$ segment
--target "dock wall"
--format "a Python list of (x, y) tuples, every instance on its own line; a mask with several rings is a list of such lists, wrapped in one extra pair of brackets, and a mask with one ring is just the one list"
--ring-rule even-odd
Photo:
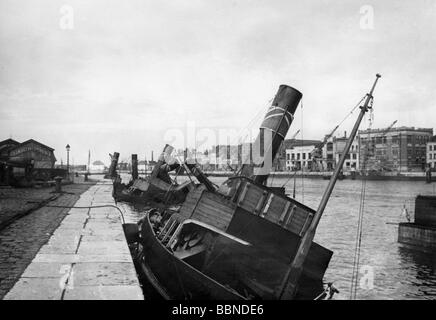
[(432, 250), (436, 249), (436, 228), (424, 226), (412, 223), (400, 223), (398, 231), (398, 242), (427, 250)]

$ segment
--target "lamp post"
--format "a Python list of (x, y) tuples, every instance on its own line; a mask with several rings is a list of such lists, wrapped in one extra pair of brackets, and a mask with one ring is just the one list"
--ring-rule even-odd
[(67, 178), (69, 181), (69, 159), (70, 145), (68, 144), (66, 145), (67, 157)]

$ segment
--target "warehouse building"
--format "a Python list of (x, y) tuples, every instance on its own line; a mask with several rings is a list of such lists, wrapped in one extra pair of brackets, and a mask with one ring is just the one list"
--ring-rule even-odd
[(35, 140), (31, 139), (24, 142), (20, 143), (12, 139), (7, 139), (0, 142), (0, 184), (8, 184), (12, 181), (16, 181), (24, 178), (29, 180), (36, 179), (46, 180), (51, 178), (55, 172), (53, 168), (56, 161), (54, 154), (54, 149), (43, 144)]
[(359, 156), (360, 168), (363, 169), (377, 171), (394, 171), (398, 172), (407, 171), (424, 171), (426, 164), (426, 159), (427, 143), (433, 136), (433, 128), (425, 128), (405, 127), (392, 128), (387, 131), (384, 129), (375, 129), (359, 131), (359, 143), (360, 149)]

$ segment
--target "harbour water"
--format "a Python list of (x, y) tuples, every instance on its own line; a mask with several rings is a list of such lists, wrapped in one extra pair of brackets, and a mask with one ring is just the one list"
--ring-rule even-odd
[[(367, 181), (365, 188), (364, 212), (360, 259), (360, 272), (358, 280), (357, 299), (436, 299), (436, 253), (426, 253), (408, 248), (397, 242), (398, 228), (397, 223), (407, 221), (403, 211), (404, 204), (413, 218), (415, 196), (419, 194), (436, 194), (436, 184), (427, 184), (423, 182)], [(315, 241), (333, 251), (333, 256), (325, 276), (325, 281), (333, 282), (340, 292), (335, 299), (349, 299), (354, 257), (360, 200), (363, 188), (363, 181), (345, 179), (337, 182), (334, 191), (319, 225)], [(316, 210), (329, 180), (319, 179), (296, 179), (296, 200)], [(130, 221), (139, 220), (143, 215), (143, 209), (126, 204), (122, 205)], [(293, 195), (294, 180), (287, 178), (275, 178), (268, 181), (274, 186), (286, 186), (287, 193)], [(210, 179), (218, 185), (227, 178), (215, 177)], [(123, 179), (128, 180), (127, 174)]]

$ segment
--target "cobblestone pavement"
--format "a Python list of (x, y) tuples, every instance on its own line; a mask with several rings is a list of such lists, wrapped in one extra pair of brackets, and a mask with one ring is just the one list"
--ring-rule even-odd
[[(0, 231), (0, 300), (10, 290), (41, 247), (45, 244), (67, 214), (69, 209), (44, 207), (34, 211), (27, 215), (17, 220)], [(93, 183), (87, 184), (75, 184), (63, 186), (61, 190), (66, 191), (49, 205), (59, 205), (72, 206), (79, 199), (80, 195), (91, 187)], [(31, 191), (22, 189), (18, 191), (24, 201), (29, 199), (38, 201), (52, 195), (53, 188), (37, 189)], [(2, 191), (6, 190), (11, 191), (11, 189), (3, 189)]]
[(9, 221), (16, 216), (38, 207), (39, 203), (50, 198), (54, 196), (52, 192), (55, 188), (43, 188), (39, 189), (29, 188), (20, 189), (16, 188), (2, 188), (0, 191), (0, 225)]

